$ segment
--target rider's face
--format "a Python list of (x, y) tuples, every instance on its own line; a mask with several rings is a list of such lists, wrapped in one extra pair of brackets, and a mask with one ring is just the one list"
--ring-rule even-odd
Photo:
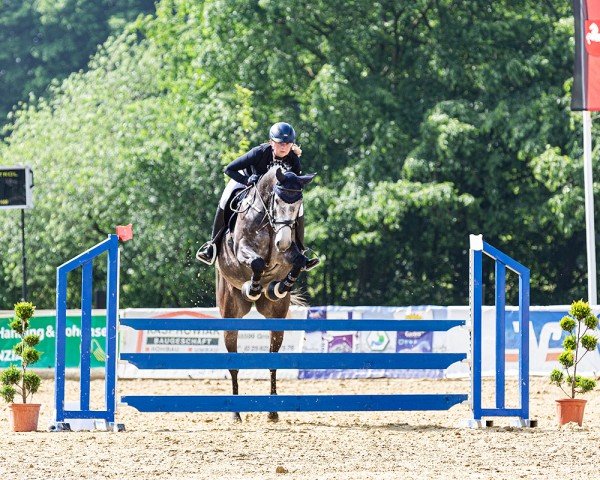
[(279, 143), (272, 140), (270, 140), (270, 144), (276, 157), (284, 157), (288, 155), (289, 154), (293, 144), (291, 143), (285, 143), (279, 142)]

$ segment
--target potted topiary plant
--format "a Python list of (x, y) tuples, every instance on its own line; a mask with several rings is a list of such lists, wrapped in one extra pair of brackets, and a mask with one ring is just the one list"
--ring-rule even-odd
[(560, 320), (560, 327), (568, 333), (563, 342), (563, 351), (558, 358), (561, 368), (552, 370), (550, 377), (551, 383), (558, 386), (569, 398), (557, 400), (557, 414), (559, 426), (572, 421), (582, 425), (584, 411), (586, 400), (575, 398), (577, 394), (584, 394), (594, 389), (596, 385), (595, 379), (583, 377), (577, 374), (577, 368), (583, 358), (588, 352), (596, 349), (598, 339), (590, 331), (596, 328), (598, 324), (598, 319), (592, 312), (588, 302), (581, 300), (572, 302), (569, 314)]
[[(0, 374), (0, 396), (9, 403), (10, 423), (13, 431), (37, 431), (40, 404), (27, 403), (40, 387), (41, 379), (35, 372), (27, 371), (28, 367), (38, 361), (42, 353), (35, 349), (40, 340), (39, 335), (28, 333), (31, 318), (34, 314), (35, 306), (28, 302), (20, 302), (15, 305), (15, 317), (9, 324), (10, 328), (18, 334), (21, 340), (13, 348), (14, 354), (21, 358), (21, 364), (20, 368), (12, 364)], [(15, 402), (16, 396), (22, 403)]]

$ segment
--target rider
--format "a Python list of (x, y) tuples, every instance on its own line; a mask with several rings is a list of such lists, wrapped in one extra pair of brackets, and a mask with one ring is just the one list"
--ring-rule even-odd
[[(268, 142), (255, 147), (229, 164), (225, 169), (225, 173), (231, 178), (222, 194), (213, 224), (211, 240), (200, 247), (196, 255), (197, 259), (209, 265), (214, 264), (220, 239), (225, 230), (225, 208), (234, 191), (238, 191), (258, 182), (261, 175), (265, 174), (274, 162), (280, 163), (296, 174), (301, 175), (300, 155), (301, 149), (295, 144), (296, 134), (292, 126), (284, 122), (277, 122), (270, 129)], [(303, 254), (307, 250), (304, 246), (304, 219), (302, 208), (296, 222), (296, 243), (298, 248)], [(317, 257), (307, 260), (304, 270), (308, 271), (315, 267), (321, 262)]]

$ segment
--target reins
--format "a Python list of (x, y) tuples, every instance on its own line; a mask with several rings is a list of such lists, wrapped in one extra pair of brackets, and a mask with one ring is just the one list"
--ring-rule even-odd
[(241, 190), (235, 195), (232, 198), (229, 205), (232, 212), (237, 214), (246, 212), (248, 210), (252, 207), (252, 203), (248, 201), (248, 206), (245, 210), (241, 210), (243, 200), (238, 204), (237, 208), (234, 208), (234, 207), (236, 200), (250, 190), (253, 186), (254, 185), (250, 185), (245, 188)]

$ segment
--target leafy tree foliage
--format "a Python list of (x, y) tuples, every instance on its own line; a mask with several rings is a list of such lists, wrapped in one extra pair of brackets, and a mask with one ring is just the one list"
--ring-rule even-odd
[[(579, 116), (569, 111), (573, 46), (573, 22), (568, 2), (417, 0), (410, 2), (350, 0), (342, 4), (328, 1), (162, 0), (153, 17), (137, 18), (120, 37), (109, 40), (93, 59), (88, 72), (75, 74), (53, 87), (49, 99), (29, 102), (16, 112), (0, 155), (14, 163), (32, 163), (36, 171), (36, 208), (30, 214), (33, 301), (40, 306), (52, 306), (54, 266), (96, 242), (117, 223), (135, 223), (137, 237), (123, 249), (123, 306), (211, 305), (214, 301), (213, 272), (192, 260), (196, 248), (208, 235), (216, 201), (225, 183), (221, 167), (254, 144), (264, 141), (270, 124), (283, 119), (295, 124), (303, 150), (303, 169), (320, 173), (305, 197), (308, 244), (326, 256), (325, 264), (303, 279), (314, 304), (464, 304), (467, 294), (467, 234), (478, 233), (532, 268), (533, 303), (559, 303), (584, 294), (585, 253)], [(1, 258), (0, 302), (13, 302), (20, 282), (16, 216), (3, 215), (0, 241), (5, 255)]]
[(0, 88), (3, 94), (0, 100), (0, 119), (4, 119), (13, 106), (22, 100), (28, 100), (30, 94), (37, 95), (43, 94), (53, 79), (62, 79), (72, 72), (84, 68), (87, 64), (90, 57), (112, 32), (117, 32), (141, 13), (148, 13), (154, 10), (154, 0), (100, 0), (91, 2), (84, 0), (3, 0), (0, 5)]

